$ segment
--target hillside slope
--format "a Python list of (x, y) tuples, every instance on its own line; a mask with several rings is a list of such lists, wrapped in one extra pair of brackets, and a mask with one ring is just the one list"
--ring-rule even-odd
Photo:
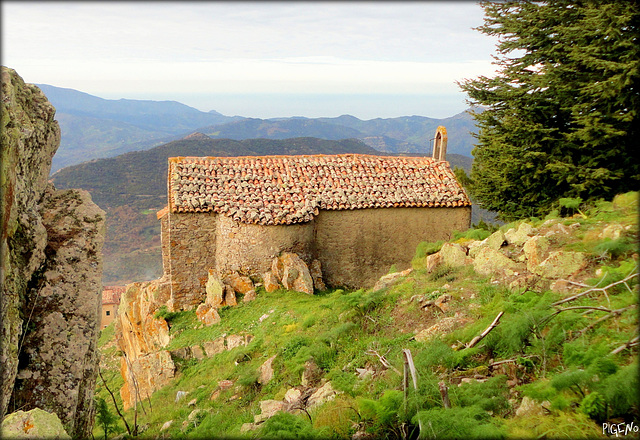
[[(268, 294), (261, 287), (255, 300), (220, 309), (221, 322), (208, 326), (201, 324), (194, 311), (171, 313), (148, 298), (136, 297), (137, 305), (152, 306), (148, 314), (157, 332), (168, 322), (168, 339), (158, 351), (170, 354), (165, 368), (174, 368), (169, 383), (138, 404), (137, 415), (142, 438), (419, 438), (607, 438), (606, 425), (632, 429), (639, 423), (638, 348), (638, 193), (630, 193), (580, 209), (582, 213), (563, 218), (554, 213), (544, 219), (529, 219), (508, 224), (494, 232), (478, 229), (457, 235), (451, 243), (423, 243), (417, 248), (412, 272), (392, 275), (378, 288), (354, 291), (333, 290), (310, 295), (280, 289)], [(101, 338), (103, 375), (113, 392), (123, 384), (112, 329), (107, 329)], [(103, 383), (97, 389), (98, 397), (111, 399)], [(124, 413), (130, 424), (135, 414), (131, 408)], [(100, 437), (104, 434), (98, 423), (93, 435)], [(112, 435), (126, 430), (121, 421)], [(148, 338), (158, 340), (159, 333), (149, 333)], [(131, 292), (145, 288), (138, 283)]]

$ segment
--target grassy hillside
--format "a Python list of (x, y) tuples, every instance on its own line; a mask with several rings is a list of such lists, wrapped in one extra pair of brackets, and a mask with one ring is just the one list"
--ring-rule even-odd
[[(631, 193), (582, 209), (583, 214), (561, 219), (555, 213), (544, 219), (529, 219), (525, 222), (542, 231), (552, 225), (571, 234), (548, 235), (553, 250), (578, 251), (588, 254), (588, 265), (574, 281), (578, 288), (569, 293), (531, 288), (510, 288), (500, 281), (478, 275), (471, 266), (443, 266), (430, 273), (425, 268), (426, 256), (438, 250), (443, 243), (423, 243), (418, 247), (413, 263), (414, 271), (383, 290), (331, 291), (312, 296), (289, 291), (259, 292), (255, 301), (221, 309), (222, 322), (203, 329), (193, 311), (166, 314), (172, 337), (168, 350), (201, 344), (224, 335), (247, 334), (254, 336), (249, 344), (201, 360), (193, 359), (179, 362), (175, 380), (139, 406), (137, 415), (143, 438), (353, 438), (416, 439), (420, 431), (423, 438), (604, 438), (602, 423), (638, 426), (640, 408), (637, 366), (638, 300), (638, 255), (638, 193)], [(282, 400), (292, 388), (303, 390), (328, 381), (338, 393), (333, 400), (310, 409), (279, 413), (250, 431), (242, 432), (243, 424), (253, 422), (265, 400)], [(113, 389), (123, 385), (109, 328), (101, 336), (103, 374)], [(411, 378), (405, 395), (403, 381), (404, 350), (410, 351), (417, 373), (415, 390)], [(258, 382), (258, 368), (273, 355), (273, 378), (263, 385)], [(475, 229), (457, 235), (454, 242), (462, 243), (489, 236), (490, 231)], [(499, 312), (504, 312), (500, 321), (476, 346), (463, 348), (493, 323)], [(437, 323), (431, 339), (416, 338), (417, 334)], [(601, 237), (611, 227), (621, 231), (616, 239)], [(590, 293), (560, 305), (553, 304), (590, 289)], [(97, 397), (111, 400), (101, 382), (97, 388)], [(443, 306), (434, 307), (433, 300), (449, 295)], [(459, 327), (447, 328), (444, 323), (459, 320)], [(186, 398), (176, 402), (177, 391), (187, 392)], [(104, 436), (100, 426), (95, 426), (95, 438)], [(515, 222), (502, 227), (503, 232), (523, 222)], [(130, 410), (125, 415), (130, 424), (135, 414)], [(448, 406), (441, 390), (447, 387)], [(115, 433), (125, 431), (121, 421)], [(161, 432), (162, 425), (171, 420), (170, 426)]]

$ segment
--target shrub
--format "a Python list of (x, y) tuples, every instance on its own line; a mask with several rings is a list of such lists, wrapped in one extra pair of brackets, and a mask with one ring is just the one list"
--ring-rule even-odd
[(290, 413), (283, 412), (279, 412), (264, 422), (260, 431), (260, 438), (289, 439), (311, 439), (322, 435), (323, 433), (314, 432), (311, 422), (304, 416), (297, 416)]
[(505, 434), (501, 428), (493, 424), (488, 413), (478, 406), (469, 406), (467, 407), (455, 407), (446, 409), (440, 408), (421, 411), (415, 415), (412, 421), (415, 424), (422, 423), (422, 428), (419, 439), (496, 439), (504, 438)]

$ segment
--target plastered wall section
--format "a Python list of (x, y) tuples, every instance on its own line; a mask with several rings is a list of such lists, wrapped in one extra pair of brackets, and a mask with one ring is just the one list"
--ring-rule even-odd
[(165, 274), (170, 274), (170, 280), (171, 297), (168, 304), (169, 309), (176, 310), (189, 310), (205, 300), (206, 293), (205, 288), (208, 276), (208, 270), (214, 267), (216, 249), (217, 215), (210, 213), (169, 213), (165, 217), (167, 222), (162, 224), (162, 245), (164, 270)]
[(241, 223), (236, 221), (229, 217), (220, 215), (217, 221), (217, 240), (215, 260), (215, 267), (220, 277), (231, 271), (237, 271), (248, 276), (261, 278), (263, 273), (270, 270), (272, 259), (282, 252), (293, 252), (297, 254), (309, 265), (314, 255), (314, 221), (300, 224), (267, 226)]
[(394, 263), (399, 271), (408, 268), (415, 253), (418, 244), (422, 241), (448, 240), (456, 230), (461, 231), (468, 229), (471, 221), (471, 207), (459, 207), (455, 208), (388, 208), (335, 211), (321, 211), (315, 219), (315, 238), (316, 256), (322, 264), (324, 282), (331, 287), (348, 287), (353, 288), (372, 287), (379, 278), (387, 273)]

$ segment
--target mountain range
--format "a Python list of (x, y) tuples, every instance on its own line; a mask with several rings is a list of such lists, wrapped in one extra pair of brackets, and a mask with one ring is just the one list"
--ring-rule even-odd
[(62, 133), (61, 145), (53, 160), (52, 171), (93, 159), (112, 157), (132, 151), (146, 150), (184, 137), (193, 132), (200, 132), (212, 138), (225, 138), (238, 140), (259, 138), (270, 139), (284, 139), (300, 137), (314, 137), (331, 140), (351, 138), (358, 139), (378, 151), (393, 153), (430, 153), (430, 143), (437, 126), (443, 125), (447, 128), (449, 136), (448, 152), (471, 157), (474, 139), (472, 133), (476, 131), (474, 119), (468, 111), (443, 119), (437, 119), (420, 116), (409, 116), (364, 120), (348, 115), (331, 118), (308, 118), (300, 117), (263, 119), (223, 115), (215, 111), (204, 112), (175, 101), (160, 101), (124, 99), (112, 100), (100, 98), (80, 91), (43, 84), (37, 84), (57, 110), (56, 117), (60, 124)]

